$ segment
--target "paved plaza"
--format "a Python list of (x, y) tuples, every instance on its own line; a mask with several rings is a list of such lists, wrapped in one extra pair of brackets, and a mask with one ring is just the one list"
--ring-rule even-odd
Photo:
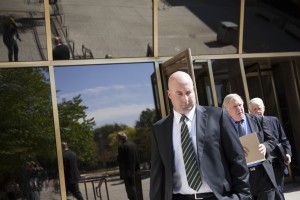
[[(126, 196), (125, 187), (123, 181), (117, 179), (115, 180), (108, 180), (107, 184), (109, 196), (109, 200), (127, 200)], [(295, 182), (286, 183), (285, 188), (285, 196), (286, 200), (298, 200), (300, 197), (300, 182), (299, 181)], [(56, 200), (60, 199), (60, 195), (58, 191), (54, 189), (54, 185), (51, 183), (48, 188), (43, 190), (41, 193), (41, 200)], [(85, 192), (85, 187), (83, 183), (80, 184), (80, 189), (84, 197), (84, 199), (89, 200), (98, 200), (101, 198), (96, 195), (96, 198), (93, 193), (92, 184), (90, 183), (87, 184), (87, 196)], [(146, 178), (142, 180), (143, 196), (143, 200), (149, 200), (149, 194), (150, 178)], [(108, 198), (106, 194), (105, 185), (103, 184), (101, 188), (101, 190), (102, 200), (108, 200)], [(76, 199), (71, 196), (67, 196), (69, 200), (74, 200)], [(94, 187), (97, 187), (97, 184), (95, 184)]]

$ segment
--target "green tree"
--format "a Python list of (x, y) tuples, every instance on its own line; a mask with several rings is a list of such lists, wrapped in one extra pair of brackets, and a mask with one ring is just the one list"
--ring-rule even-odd
[(64, 141), (68, 143), (70, 149), (71, 149), (77, 153), (79, 161), (89, 166), (94, 166), (96, 163), (96, 147), (95, 143), (93, 139), (93, 128), (95, 125), (94, 118), (88, 119), (86, 114), (87, 106), (82, 105), (82, 100), (80, 95), (78, 95), (67, 101), (65, 99), (60, 103), (58, 105), (59, 116), (61, 137), (62, 141)]
[(113, 149), (111, 145), (111, 137), (108, 136), (113, 133), (114, 133), (127, 129), (128, 127), (127, 125), (114, 123), (115, 124), (108, 124), (101, 127), (95, 129), (94, 132), (94, 138), (97, 144), (98, 150), (98, 160), (106, 166), (111, 163), (115, 163), (115, 159), (112, 156), (112, 149)]
[(136, 123), (135, 127), (136, 131), (136, 136), (135, 143), (137, 144), (139, 153), (140, 155), (140, 162), (145, 162), (150, 161), (151, 153), (151, 140), (152, 126), (157, 120), (156, 112), (155, 109), (150, 110), (152, 109), (147, 108), (147, 109), (141, 112), (139, 119)]
[(38, 158), (47, 158), (48, 161), (54, 161), (56, 157), (55, 138), (53, 124), (53, 119), (51, 99), (50, 86), (47, 76), (48, 72), (41, 68), (21, 68), (17, 69), (0, 69), (0, 108), (1, 112), (0, 117), (0, 161), (1, 159), (0, 169), (2, 172), (7, 170), (11, 171), (18, 170), (22, 167), (24, 162), (30, 160), (34, 160)]

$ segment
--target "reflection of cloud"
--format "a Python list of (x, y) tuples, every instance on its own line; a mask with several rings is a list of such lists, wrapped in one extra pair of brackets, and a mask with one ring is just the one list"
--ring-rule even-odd
[[(112, 107), (106, 107), (102, 109), (98, 109), (87, 113), (88, 114), (88, 118), (90, 118), (94, 117), (95, 121), (97, 125), (98, 126), (104, 122), (119, 123), (124, 123), (124, 119), (126, 119), (126, 117), (131, 118), (132, 118), (131, 122), (137, 121), (142, 111), (147, 109), (148, 108), (152, 109), (154, 105), (152, 104), (144, 105), (146, 104), (140, 105), (136, 104), (133, 104), (129, 105), (124, 105)], [(127, 121), (129, 121), (128, 118)], [(133, 124), (128, 124), (131, 125)]]
[(67, 100), (71, 100), (74, 97), (80, 94), (83, 98), (83, 96), (90, 97), (101, 97), (106, 96), (109, 94), (111, 95), (115, 93), (119, 95), (121, 94), (119, 93), (131, 91), (132, 94), (133, 92), (132, 91), (138, 91), (143, 90), (146, 88), (152, 89), (151, 88), (150, 84), (135, 84), (127, 85), (117, 84), (119, 85), (101, 86), (93, 87), (68, 93), (58, 92), (58, 98), (60, 102), (63, 98)]

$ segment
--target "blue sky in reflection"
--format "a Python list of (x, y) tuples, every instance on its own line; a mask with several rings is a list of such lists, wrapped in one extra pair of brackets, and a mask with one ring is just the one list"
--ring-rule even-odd
[(57, 99), (60, 104), (63, 98), (70, 100), (74, 97), (80, 94), (83, 100), (83, 105), (89, 106), (88, 107), (87, 113), (89, 118), (94, 117), (96, 123), (96, 127), (100, 127), (105, 124), (118, 123), (126, 124), (133, 127), (139, 118), (140, 113), (147, 108), (154, 109), (154, 101), (151, 83), (151, 75), (154, 71), (154, 67), (153, 63), (134, 63), (132, 64), (113, 64), (107, 65), (55, 67), (54, 70), (55, 74), (56, 88), (60, 92), (57, 92)]

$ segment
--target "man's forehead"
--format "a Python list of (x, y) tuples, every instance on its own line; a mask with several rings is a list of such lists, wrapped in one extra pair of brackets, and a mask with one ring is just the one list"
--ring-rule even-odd
[(239, 98), (233, 98), (230, 100), (230, 104), (243, 104), (243, 101)]

